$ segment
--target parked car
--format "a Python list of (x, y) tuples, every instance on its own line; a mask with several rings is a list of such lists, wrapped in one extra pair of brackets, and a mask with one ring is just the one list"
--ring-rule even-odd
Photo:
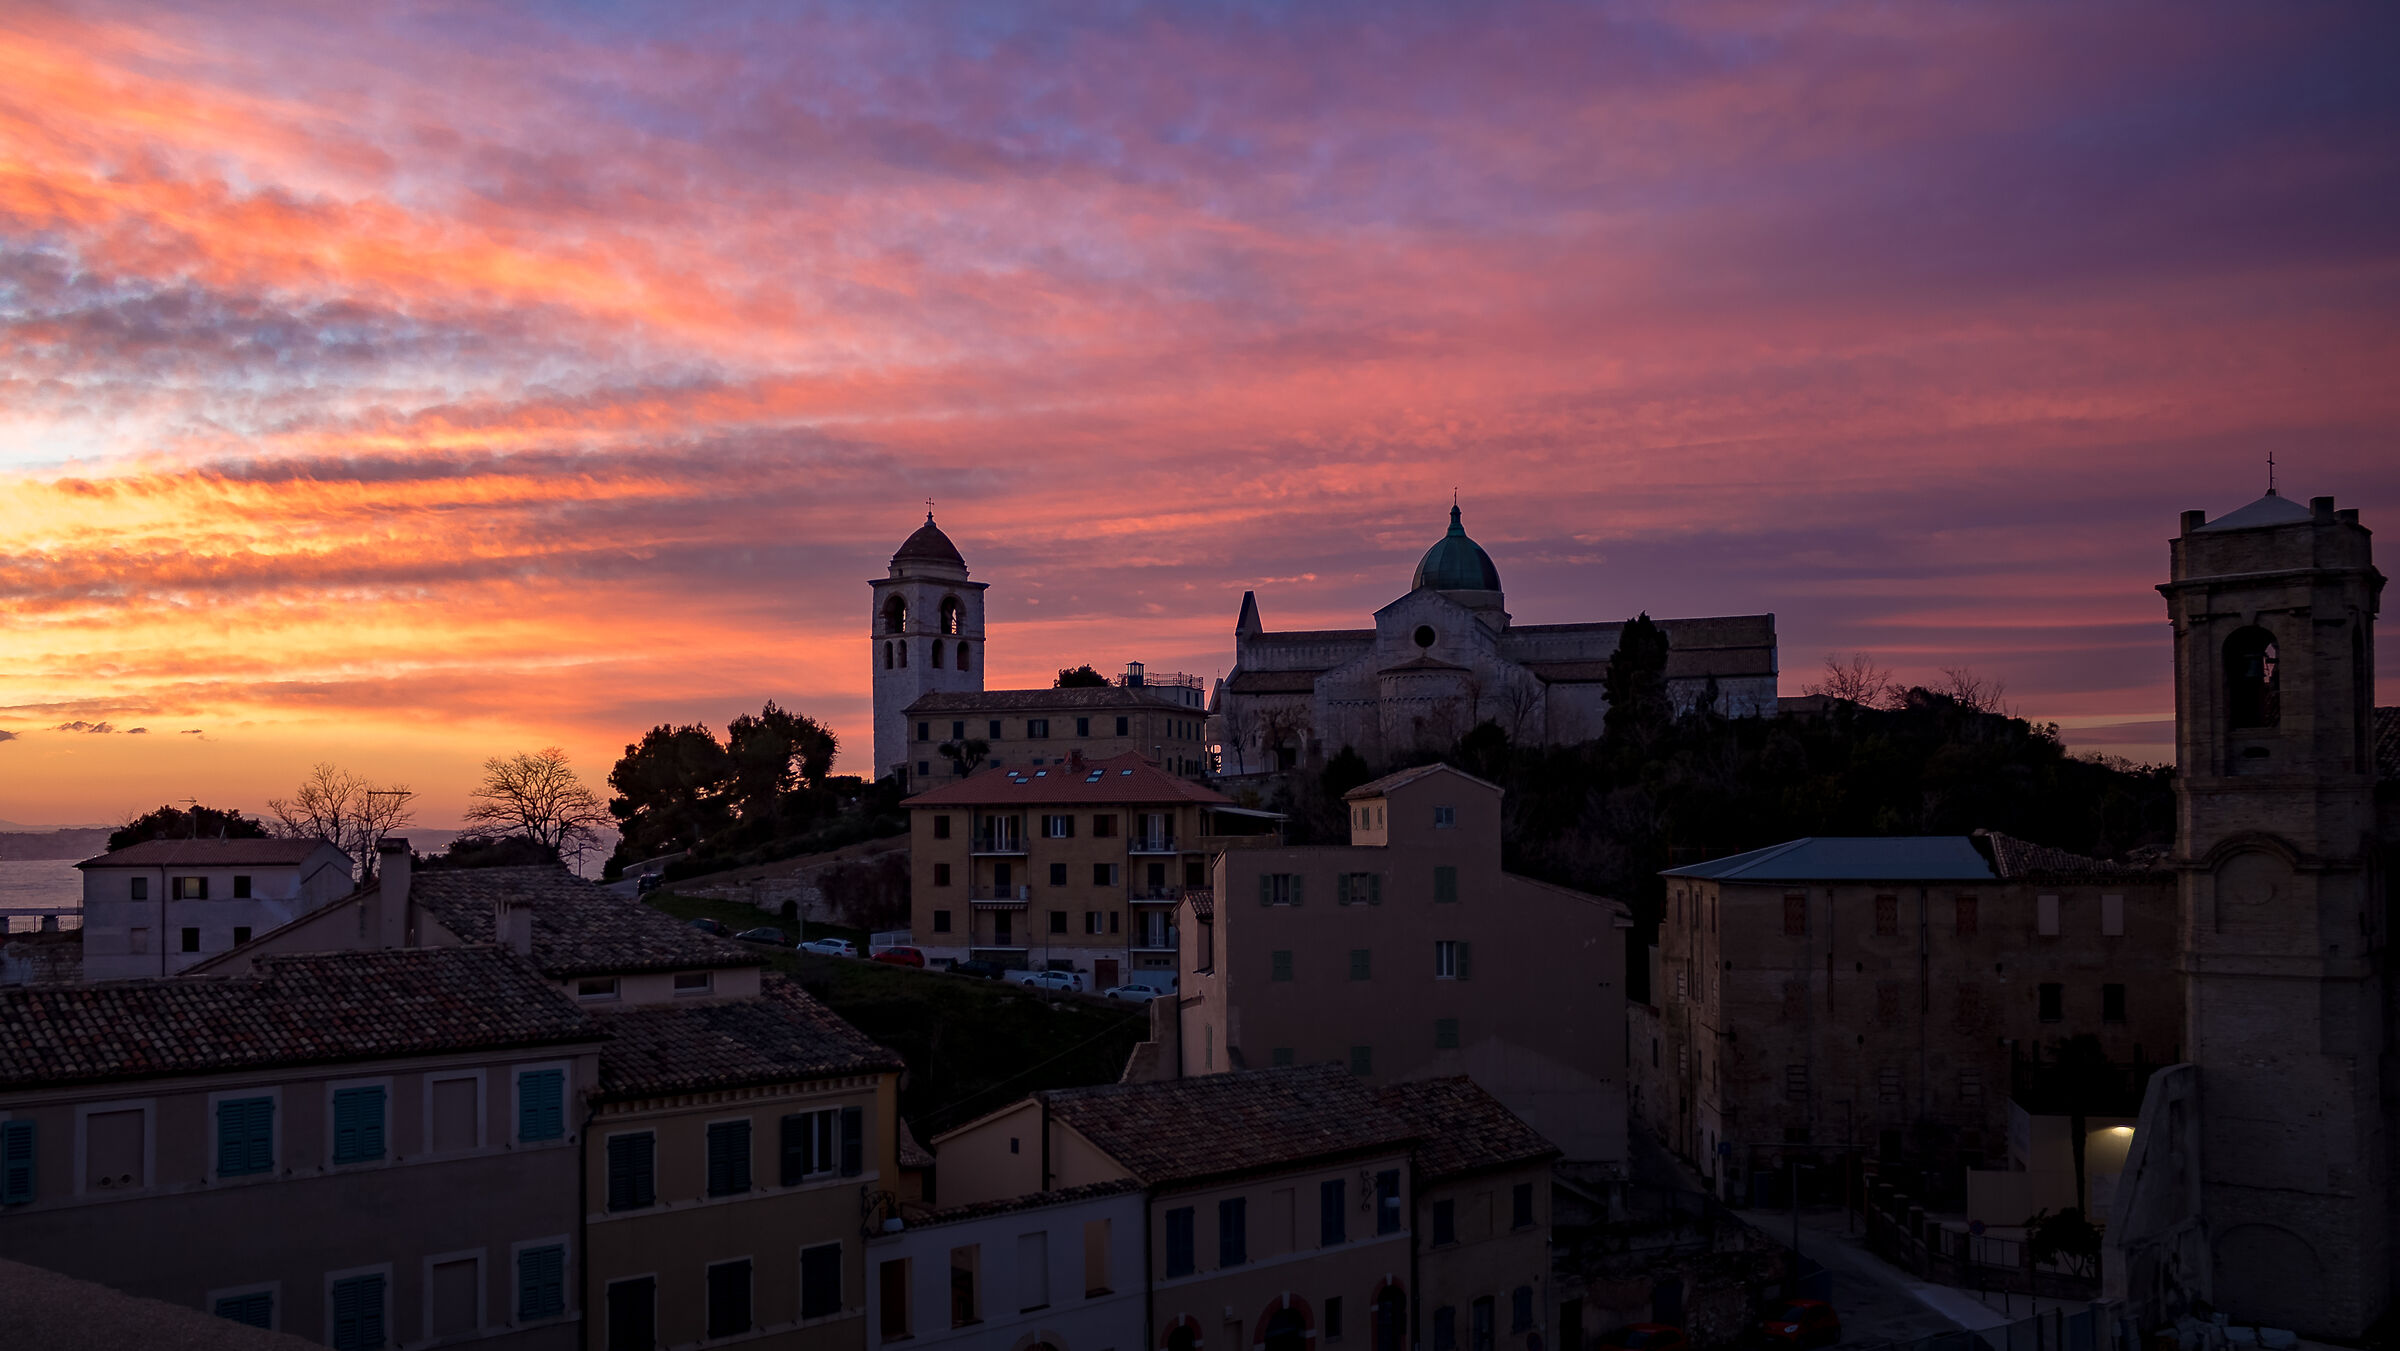
[(779, 928), (768, 926), (762, 926), (740, 932), (734, 936), (741, 941), (774, 946), (790, 946), (791, 941), (787, 934)]
[(926, 960), (920, 949), (906, 946), (894, 946), (873, 954), (873, 960), (906, 967), (921, 968), (926, 967)]
[(658, 890), (663, 884), (663, 875), (656, 873), (642, 874), (637, 881), (637, 894), (645, 894)]
[(819, 955), (852, 958), (857, 956), (855, 945), (849, 940), (830, 937), (807, 940), (798, 945), (799, 950)]
[(702, 917), (689, 920), (689, 927), (721, 937), (733, 937), (733, 932), (725, 923), (712, 918)]
[(1604, 1334), (1599, 1340), (1599, 1346), (1626, 1351), (1690, 1351), (1690, 1342), (1684, 1330), (1670, 1325), (1651, 1323), (1636, 1323), (1623, 1326)]
[(1010, 972), (1008, 978), (1013, 982), (1032, 988), (1081, 992), (1087, 988), (1084, 976), (1080, 972), (1046, 970), (1036, 971)]
[(1834, 1345), (1841, 1340), (1840, 1322), (1833, 1307), (1824, 1301), (1805, 1299), (1784, 1300), (1769, 1311), (1757, 1329), (1765, 1343), (1774, 1346), (1814, 1347)]
[(1005, 973), (1004, 969), (996, 963), (983, 959), (966, 959), (954, 962), (948, 969), (955, 974), (986, 979), (1000, 979)]
[(1110, 988), (1102, 993), (1106, 998), (1146, 1003), (1152, 999), (1168, 994), (1166, 990), (1142, 984), (1127, 984)]

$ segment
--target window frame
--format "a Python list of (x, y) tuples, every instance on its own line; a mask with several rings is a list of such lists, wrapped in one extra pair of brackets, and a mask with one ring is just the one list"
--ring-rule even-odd
[(321, 1291), (325, 1346), (332, 1348), (341, 1348), (337, 1333), (336, 1287), (357, 1280), (375, 1277), (381, 1281), (381, 1307), (379, 1314), (381, 1340), (373, 1345), (379, 1347), (389, 1345), (394, 1339), (394, 1302), (395, 1298), (394, 1263), (388, 1261), (371, 1265), (328, 1271), (323, 1274)]
[[(799, 1248), (795, 1260), (795, 1296), (798, 1321), (803, 1325), (842, 1317), (851, 1311), (846, 1303), (844, 1290), (847, 1262), (847, 1244), (838, 1238), (831, 1241), (804, 1245)], [(835, 1267), (833, 1278), (833, 1307), (828, 1311), (812, 1315), (808, 1311), (808, 1262), (811, 1253), (820, 1253), (829, 1248), (834, 1251)]]
[[(601, 1205), (603, 1214), (630, 1214), (652, 1209), (659, 1204), (657, 1166), (658, 1141), (656, 1127), (643, 1127), (604, 1133), (602, 1152)], [(648, 1195), (645, 1199), (638, 1196), (622, 1206), (617, 1205), (613, 1184), (616, 1141), (642, 1139), (648, 1141)]]
[[(394, 1153), (393, 1135), (395, 1099), (393, 1075), (329, 1081), (325, 1087), (324, 1150), (325, 1165), (328, 1169), (357, 1167), (391, 1163)], [(340, 1158), (339, 1121), (341, 1094), (366, 1089), (380, 1089), (382, 1093), (380, 1148), (376, 1155), (348, 1159)]]
[(1197, 1274), (1196, 1206), (1187, 1206), (1168, 1208), (1162, 1215), (1161, 1280), (1183, 1279)]
[[(489, 1148), (489, 1108), (486, 1071), (482, 1068), (429, 1071), (423, 1076), (421, 1110), (422, 1154), (427, 1157), (452, 1157), (479, 1152)], [(471, 1080), (475, 1083), (474, 1142), (464, 1150), (437, 1153), (434, 1147), (434, 1086), (436, 1082)]]
[[(280, 1084), (270, 1086), (212, 1091), (207, 1095), (206, 1106), (210, 1146), (206, 1158), (205, 1179), (211, 1185), (248, 1179), (276, 1176), (282, 1159), (283, 1128), (282, 1090)], [(268, 1162), (264, 1168), (227, 1174), (220, 1170), (224, 1148), (220, 1110), (222, 1103), (260, 1100), (268, 1100)]]
[[(283, 1306), (280, 1280), (209, 1289), (203, 1293), (202, 1308), (212, 1316), (240, 1322), (219, 1311), (218, 1306), (224, 1301), (265, 1296), (267, 1300), (268, 1319), (262, 1329), (269, 1331), (280, 1331)], [(263, 1326), (254, 1324), (241, 1323), (245, 1326)]]
[[(757, 1317), (757, 1266), (753, 1255), (736, 1255), (703, 1263), (702, 1322), (704, 1341), (722, 1341), (745, 1335), (760, 1326)], [(717, 1332), (717, 1298), (715, 1272), (738, 1265), (744, 1269), (745, 1275), (742, 1304), (743, 1326), (733, 1331)]]
[(468, 1331), (475, 1338), (491, 1330), (489, 1315), (489, 1292), (490, 1264), (484, 1247), (424, 1255), (420, 1260), (420, 1280), (421, 1328), (427, 1335), (427, 1340), (432, 1340), (434, 1294), (432, 1276), (434, 1267), (471, 1259), (476, 1265), (476, 1291), (473, 1309), (475, 1321)]
[[(703, 1124), (703, 1196), (712, 1201), (746, 1197), (757, 1192), (755, 1160), (757, 1134), (753, 1117), (745, 1114), (708, 1119)], [(743, 1148), (732, 1166), (738, 1167), (740, 1185), (719, 1189), (716, 1165), (717, 1142), (723, 1128), (738, 1127)]]
[[(509, 1250), (509, 1271), (512, 1276), (509, 1307), (512, 1321), (521, 1324), (535, 1324), (572, 1318), (578, 1313), (576, 1302), (575, 1256), (571, 1234), (562, 1233), (543, 1237), (513, 1242)], [(555, 1314), (527, 1315), (522, 1302), (524, 1290), (522, 1265), (524, 1254), (554, 1247), (560, 1250), (560, 1310)]]

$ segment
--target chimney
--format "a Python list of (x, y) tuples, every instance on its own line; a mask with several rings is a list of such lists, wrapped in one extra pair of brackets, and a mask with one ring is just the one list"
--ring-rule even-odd
[(2182, 513), (2181, 520), (2182, 532), (2187, 535), (2203, 527), (2207, 520), (2206, 510), (2187, 510)]
[(531, 956), (533, 925), (533, 910), (530, 902), (520, 896), (504, 894), (495, 902), (494, 941), (522, 956)]
[(2310, 507), (2313, 520), (2318, 523), (2332, 523), (2335, 519), (2336, 514), (2335, 497), (2329, 495), (2310, 498)]
[(1081, 749), (1071, 749), (1069, 755), (1069, 767), (1072, 772), (1081, 773), (1086, 770), (1086, 762), (1084, 754)]
[(410, 946), (412, 931), (409, 897), (412, 859), (409, 841), (404, 838), (385, 837), (377, 842), (379, 881), (373, 898), (376, 902), (372, 927), (368, 937), (377, 948), (392, 949)]

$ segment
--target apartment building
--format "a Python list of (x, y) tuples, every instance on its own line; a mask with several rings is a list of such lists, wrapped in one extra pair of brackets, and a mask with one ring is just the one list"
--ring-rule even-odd
[(1314, 1066), (1038, 1093), (936, 1139), (941, 1194), (964, 1205), (1129, 1181), (1140, 1185), (1150, 1324), (1142, 1344), (1182, 1351), (1213, 1345), (1291, 1350), (1354, 1341), (1375, 1348), (1408, 1346), (1412, 1127), (1343, 1068)]
[(1137, 683), (1082, 688), (935, 692), (910, 702), (904, 714), (910, 731), (911, 786), (929, 788), (961, 776), (961, 764), (938, 747), (980, 739), (989, 747), (981, 766), (1009, 769), (1041, 769), (1058, 765), (1065, 756), (1080, 754), (1089, 761), (1138, 754), (1177, 776), (1199, 780), (1210, 771), (1204, 714), (1197, 677), (1172, 677), (1189, 685), (1150, 685)]
[(1192, 892), (1182, 908), (1181, 995), (1174, 1059), (1184, 1077), (1286, 1065), (1335, 1063), (1368, 1084), (1467, 1075), (1577, 1161), (1612, 1163), (1625, 1159), (1626, 1097), (1623, 906), (1604, 899), (1507, 873), (1501, 866), (1501, 789), (1455, 769), (1436, 764), (1389, 776), (1349, 792), (1350, 845), (1224, 850), (1213, 862), (1213, 887)]
[(404, 1343), (563, 1351), (581, 1344), (577, 1172), (583, 1123), (577, 1104), (598, 1080), (601, 1037), (573, 1001), (510, 954), (488, 946), (271, 956), (242, 976), (170, 978), (0, 990), (0, 1256), (351, 1351)]
[(914, 942), (938, 963), (979, 957), (1005, 966), (1080, 970), (1098, 989), (1131, 982), (1170, 988), (1176, 973), (1175, 910), (1188, 888), (1206, 886), (1210, 854), (1232, 835), (1252, 839), (1278, 822), (1274, 815), (1241, 808), (1224, 796), (1131, 753), (1093, 761), (1072, 755), (1045, 767), (989, 769), (909, 798)]
[(1853, 1153), (1921, 1163), (1946, 1176), (2008, 1159), (2012, 1093), (2025, 1072), (2070, 1038), (2091, 1037), (2108, 1060), (2124, 1066), (2169, 1064), (2180, 1057), (2185, 1004), (2176, 972), (2176, 894), (2172, 871), (2090, 859), (1984, 831), (1970, 837), (1808, 838), (1666, 872), (1667, 901), (1640, 1060), (1640, 1111), (1665, 1142), (1717, 1181), (1727, 1198), (1763, 1199), (1780, 1184), (1784, 1163)]
[(84, 979), (111, 980), (176, 974), (341, 897), (352, 889), (354, 861), (330, 842), (315, 839), (149, 840), (77, 864), (83, 879), (82, 935)]
[(1413, 1222), (1419, 1275), (1414, 1303), (1419, 1344), (1441, 1351), (1554, 1343), (1559, 1311), (1550, 1285), (1551, 1173), (1560, 1151), (1467, 1077), (1452, 1077), (1390, 1084), (1376, 1098), (1415, 1132)]
[(908, 1213), (904, 1227), (869, 1239), (868, 1260), (873, 1272), (867, 1345), (1039, 1347), (1131, 1351), (1144, 1346), (1143, 1199), (1140, 1181), (1125, 1178), (1037, 1194)]

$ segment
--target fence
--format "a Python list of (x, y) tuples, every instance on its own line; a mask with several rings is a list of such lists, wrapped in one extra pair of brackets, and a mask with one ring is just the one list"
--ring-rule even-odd
[(1936, 1334), (1911, 1341), (1885, 1343), (1873, 1351), (2110, 1351), (2116, 1340), (2111, 1335), (2109, 1315), (2097, 1307), (2074, 1312), (2056, 1308), (2027, 1318), (1976, 1331), (1960, 1331)]

